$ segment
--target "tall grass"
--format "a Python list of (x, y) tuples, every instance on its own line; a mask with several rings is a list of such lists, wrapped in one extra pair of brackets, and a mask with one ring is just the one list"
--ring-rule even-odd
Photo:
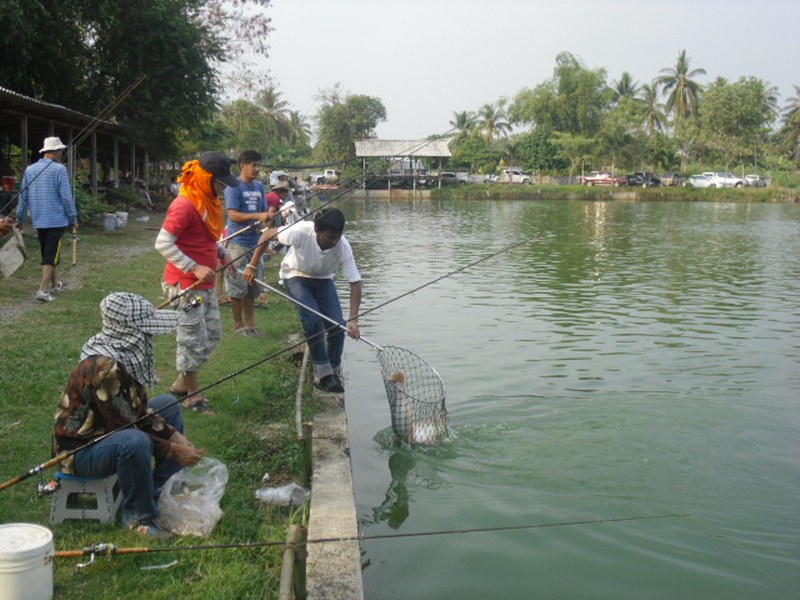
[[(68, 244), (58, 273), (68, 286), (55, 302), (43, 305), (32, 298), (40, 277), (38, 244), (28, 237), (29, 259), (13, 277), (0, 283), (0, 408), (0, 481), (5, 481), (49, 459), (53, 416), (59, 395), (85, 341), (100, 329), (99, 302), (110, 291), (130, 291), (143, 295), (157, 305), (162, 300), (159, 280), (164, 262), (152, 246), (161, 217), (152, 215), (149, 224), (135, 221), (140, 214), (130, 214), (128, 229), (108, 232), (94, 225), (81, 228), (77, 265), (71, 268)], [(224, 337), (209, 363), (200, 371), (200, 383), (204, 386), (278, 352), (276, 357), (204, 392), (217, 410), (216, 417), (186, 412), (187, 437), (228, 466), (230, 477), (221, 505), (225, 514), (208, 539), (180, 538), (170, 544), (233, 544), (247, 541), (284, 539), (290, 520), (299, 518), (287, 509), (265, 507), (255, 499), (254, 491), (265, 484), (262, 478), (269, 472), (272, 483), (302, 479), (302, 449), (293, 432), (294, 398), (299, 369), (286, 349), (288, 335), (300, 329), (295, 313), (289, 303), (273, 296), (267, 309), (257, 308), (257, 323), (266, 335), (262, 338), (245, 338), (234, 334), (230, 309), (222, 308)], [(138, 598), (277, 598), (281, 547), (261, 549), (232, 549), (119, 556), (98, 562), (76, 577), (73, 572), (76, 559), (57, 559), (55, 574), (56, 597)], [(37, 477), (32, 477), (0, 493), (0, 522), (38, 523), (52, 528), (56, 549), (79, 549), (102, 541), (122, 547), (160, 545), (115, 525), (103, 525), (86, 521), (49, 525), (50, 499), (36, 497)], [(155, 336), (156, 365), (161, 381), (154, 394), (165, 392), (175, 375), (175, 336)], [(143, 566), (167, 563), (177, 559), (178, 565), (164, 570), (139, 570)], [(276, 261), (266, 279), (275, 280)], [(42, 476), (48, 481), (52, 471)]]

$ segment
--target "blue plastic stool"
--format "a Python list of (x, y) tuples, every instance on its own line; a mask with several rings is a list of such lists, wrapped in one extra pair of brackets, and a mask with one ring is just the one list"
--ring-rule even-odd
[[(117, 474), (112, 475), (106, 478), (84, 478), (63, 473), (59, 471), (54, 476), (61, 486), (54, 492), (50, 520), (54, 524), (61, 524), (65, 519), (88, 520), (96, 520), (103, 523), (111, 523), (115, 521), (116, 515), (122, 500)], [(94, 497), (95, 508), (85, 508), (86, 500), (79, 502), (78, 494), (90, 495)], [(70, 506), (74, 502), (80, 506)]]

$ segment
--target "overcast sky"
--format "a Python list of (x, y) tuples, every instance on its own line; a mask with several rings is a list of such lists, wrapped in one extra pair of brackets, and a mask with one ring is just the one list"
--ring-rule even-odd
[(285, 100), (310, 119), (318, 110), (317, 93), (340, 82), (343, 92), (379, 97), (387, 109), (387, 121), (377, 126), (378, 137), (389, 139), (414, 139), (449, 130), (454, 111), (473, 111), (504, 96), (512, 98), (523, 88), (535, 86), (552, 77), (556, 55), (565, 50), (578, 57), (587, 68), (606, 68), (609, 83), (618, 80), (623, 71), (629, 71), (637, 82), (650, 82), (664, 67), (674, 67), (679, 51), (686, 48), (691, 68), (705, 68), (707, 75), (697, 79), (705, 84), (720, 76), (734, 82), (741, 76), (755, 76), (778, 88), (781, 108), (800, 83), (800, 0), (461, 0), (272, 0), (273, 33), (267, 66)]

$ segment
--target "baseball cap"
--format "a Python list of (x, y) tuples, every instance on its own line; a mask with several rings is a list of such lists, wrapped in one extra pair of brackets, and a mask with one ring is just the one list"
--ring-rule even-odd
[(230, 168), (234, 161), (233, 161), (222, 153), (213, 151), (204, 153), (199, 160), (199, 164), (201, 168), (215, 176), (215, 178), (221, 181), (230, 187), (236, 187), (240, 184), (237, 177), (231, 174)]

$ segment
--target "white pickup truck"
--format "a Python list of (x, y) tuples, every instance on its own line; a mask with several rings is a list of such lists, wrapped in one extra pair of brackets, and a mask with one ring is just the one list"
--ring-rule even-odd
[(518, 169), (511, 168), (509, 169), (503, 169), (498, 179), (498, 183), (514, 183), (528, 185), (532, 184), (531, 176)]
[(340, 175), (340, 172), (335, 169), (325, 169), (324, 172), (311, 173), (309, 177), (310, 182), (312, 185), (329, 184), (337, 183)]

